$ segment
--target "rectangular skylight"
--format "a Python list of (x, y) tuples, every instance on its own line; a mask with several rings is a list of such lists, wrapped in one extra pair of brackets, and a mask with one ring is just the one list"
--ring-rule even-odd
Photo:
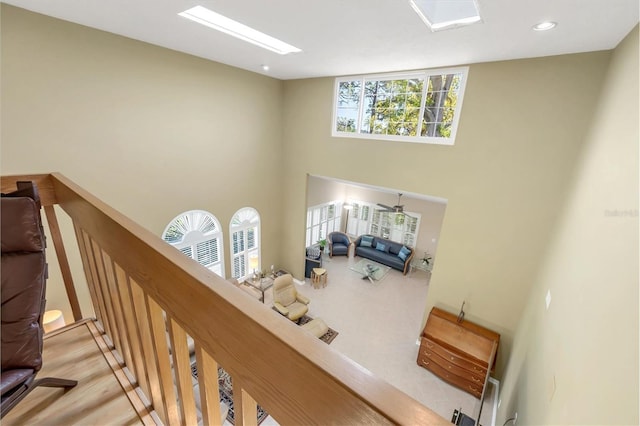
[(282, 55), (300, 52), (300, 49), (231, 19), (210, 10), (201, 6), (196, 6), (178, 14), (193, 21), (235, 37), (258, 46)]
[(410, 5), (432, 31), (438, 31), (476, 23), (481, 21), (477, 1), (475, 0), (409, 0)]

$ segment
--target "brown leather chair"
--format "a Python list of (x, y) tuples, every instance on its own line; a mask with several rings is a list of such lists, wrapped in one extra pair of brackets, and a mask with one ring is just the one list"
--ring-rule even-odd
[(35, 379), (42, 365), (43, 331), (42, 319), (45, 307), (45, 287), (47, 275), (47, 266), (45, 256), (45, 241), (40, 214), (40, 202), (37, 189), (31, 182), (19, 182), (17, 191), (10, 194), (2, 194), (0, 209), (2, 213), (1, 224), (1, 310), (1, 376), (0, 380), (1, 400), (1, 418), (37, 386), (73, 388), (78, 381), (51, 378)]

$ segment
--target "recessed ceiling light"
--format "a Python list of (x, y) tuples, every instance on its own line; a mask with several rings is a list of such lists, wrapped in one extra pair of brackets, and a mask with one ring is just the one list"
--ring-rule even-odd
[(264, 64), (262, 65), (261, 66), (262, 70), (266, 72), (267, 71), (269, 71), (270, 67), (268, 65)]
[(210, 10), (201, 6), (196, 6), (178, 14), (193, 21), (235, 37), (258, 46), (282, 55), (300, 52), (300, 49), (231, 19)]
[(533, 26), (533, 30), (536, 31), (546, 31), (552, 29), (558, 25), (554, 22), (550, 21), (545, 21), (537, 24)]
[(433, 32), (473, 24), (481, 21), (477, 1), (475, 0), (459, 0), (455, 1), (447, 0), (409, 0), (410, 5), (425, 23)]

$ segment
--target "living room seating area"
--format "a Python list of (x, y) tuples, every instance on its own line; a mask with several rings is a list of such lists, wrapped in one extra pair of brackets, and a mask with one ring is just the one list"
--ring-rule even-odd
[(340, 255), (349, 256), (350, 247), (352, 243), (348, 235), (341, 232), (335, 231), (328, 234), (327, 239), (329, 250), (329, 257)]
[(400, 271), (406, 275), (410, 269), (410, 264), (414, 254), (414, 250), (400, 243), (368, 234), (359, 236), (354, 242), (354, 256), (360, 256), (391, 267)]

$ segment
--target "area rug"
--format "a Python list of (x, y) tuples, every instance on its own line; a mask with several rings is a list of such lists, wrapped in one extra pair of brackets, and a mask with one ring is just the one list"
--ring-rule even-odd
[[(336, 331), (328, 327), (328, 331), (324, 334), (319, 339), (328, 344), (330, 344), (335, 338), (339, 333)], [(312, 318), (307, 315), (302, 316), (297, 322), (297, 323), (300, 327), (314, 319)]]
[(350, 269), (363, 275), (363, 279), (369, 278), (370, 281), (379, 281), (384, 278), (391, 268), (385, 265), (380, 264), (371, 260), (363, 258), (355, 264), (351, 266), (350, 265)]
[[(234, 413), (232, 378), (222, 367), (218, 367), (218, 378), (220, 401), (225, 403), (229, 407), (226, 419), (228, 421), (232, 424), (235, 424)], [(259, 405), (257, 407), (257, 423), (258, 425), (268, 417), (268, 413)], [(198, 377), (197, 366), (195, 362), (191, 364), (192, 376), (197, 380)]]
[[(319, 339), (328, 344), (330, 344), (336, 337), (339, 333), (332, 328), (328, 327), (328, 331), (323, 335)], [(313, 318), (305, 314), (305, 315), (296, 321), (296, 324), (300, 326), (305, 324), (313, 320)], [(275, 307), (271, 307), (274, 311), (279, 313)]]

